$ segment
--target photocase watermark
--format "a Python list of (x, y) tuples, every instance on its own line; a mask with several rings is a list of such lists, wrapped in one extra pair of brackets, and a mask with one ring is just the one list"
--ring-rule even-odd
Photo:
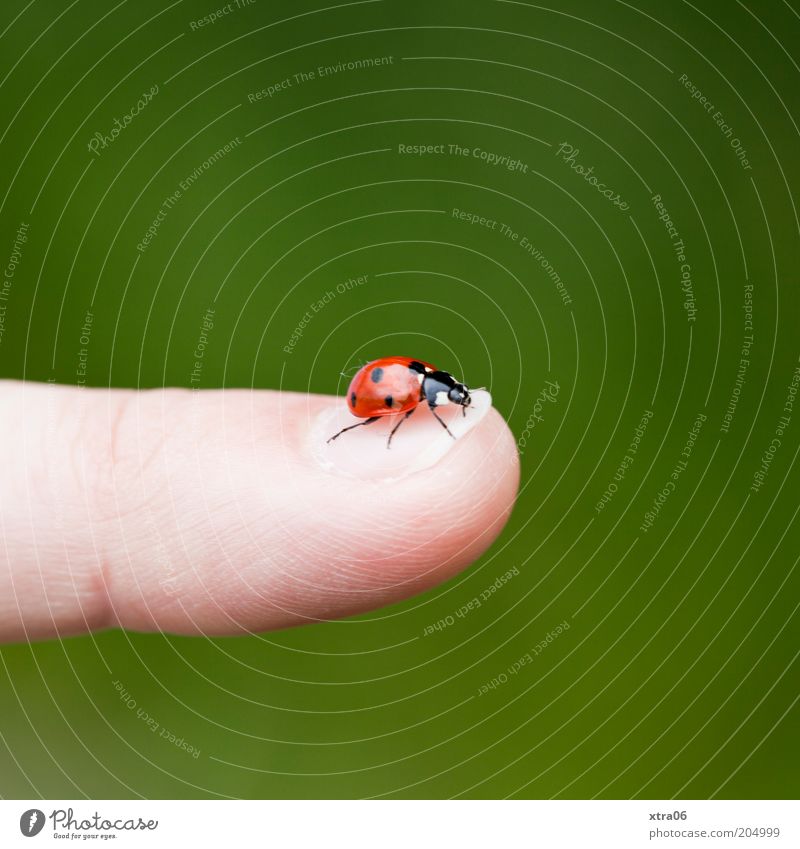
[(94, 315), (90, 310), (87, 310), (84, 317), (84, 322), (80, 330), (78, 360), (76, 370), (77, 386), (85, 388), (87, 376), (88, 352), (88, 347), (91, 340), (91, 336), (93, 327)]
[(44, 826), (46, 819), (44, 812), (36, 808), (24, 811), (20, 818), (20, 830), (23, 835), (29, 837), (35, 836), (41, 831)]
[(737, 408), (742, 389), (745, 383), (745, 377), (751, 362), (751, 348), (754, 340), (753, 333), (753, 318), (752, 307), (753, 285), (749, 283), (744, 283), (743, 312), (743, 336), (736, 377), (720, 428), (720, 433), (728, 433)]
[(530, 664), (562, 634), (572, 626), (565, 620), (546, 634), (544, 638), (510, 665), (506, 670), (482, 685), (478, 689), (478, 695), (481, 696), (507, 683), (525, 667)]
[(150, 730), (160, 738), (165, 740), (190, 755), (195, 759), (199, 758), (200, 750), (188, 744), (183, 737), (179, 737), (164, 727), (153, 717), (149, 713), (139, 706), (134, 698), (125, 688), (124, 684), (116, 679), (113, 684), (121, 700), (129, 710), (135, 711), (137, 717), (145, 723)]
[(453, 208), (451, 214), (454, 219), (467, 223), (472, 226), (484, 227), (493, 231), (497, 230), (499, 224), (501, 228), (507, 226), (496, 219), (486, 217), (474, 212)]
[(477, 147), (464, 146), (457, 143), (435, 142), (437, 143), (398, 144), (398, 154), (417, 157), (436, 156), (451, 156), (465, 158), (472, 158), (491, 166), (503, 168), (511, 172), (516, 172), (525, 174), (529, 173), (529, 164), (507, 153), (500, 153)]
[(525, 428), (517, 441), (517, 447), (520, 454), (524, 454), (524, 450), (532, 432), (538, 424), (544, 421), (543, 411), (546, 403), (555, 404), (560, 391), (560, 387), (557, 381), (546, 380), (545, 385), (539, 394), (536, 400), (532, 411), (527, 419)]
[(537, 247), (525, 235), (521, 235), (509, 225), (498, 219), (488, 217), (476, 212), (453, 208), (451, 212), (451, 217), (464, 223), (493, 231), (515, 243), (537, 262), (547, 274), (555, 285), (557, 292), (565, 306), (571, 305), (572, 301), (568, 291), (559, 275), (552, 265)]
[(607, 486), (600, 499), (595, 506), (596, 513), (600, 513), (611, 500), (617, 492), (636, 456), (650, 420), (653, 416), (653, 412), (647, 408), (633, 432), (633, 436), (622, 459), (615, 470), (613, 478)]
[(212, 25), (221, 19), (236, 11), (255, 4), (256, 0), (235, 0), (198, 19), (192, 20), (189, 24), (190, 31), (196, 31), (206, 26)]
[(555, 151), (555, 156), (560, 156), (562, 161), (578, 174), (616, 207), (623, 211), (629, 210), (629, 204), (623, 200), (618, 192), (599, 181), (594, 172), (594, 166), (585, 167), (577, 161), (581, 150), (566, 142), (562, 142)]
[(21, 259), (23, 245), (27, 242), (29, 225), (22, 221), (17, 229), (12, 247), (0, 284), (0, 345), (6, 330), (7, 308), (18, 266)]
[(762, 456), (760, 466), (754, 474), (749, 490), (754, 493), (759, 492), (765, 481), (773, 460), (781, 446), (785, 433), (791, 422), (795, 402), (800, 384), (800, 365), (797, 365), (787, 386), (783, 406), (775, 427), (773, 436)]
[(210, 307), (206, 310), (202, 319), (198, 337), (193, 353), (194, 361), (192, 370), (190, 374), (190, 387), (193, 389), (200, 389), (202, 371), (204, 364), (204, 360), (211, 332), (215, 325), (215, 309)]
[(177, 583), (179, 576), (172, 559), (164, 543), (154, 517), (150, 498), (146, 497), (147, 493), (141, 492), (141, 499), (144, 506), (142, 517), (145, 526), (143, 539), (148, 540), (150, 547), (146, 553), (153, 569), (153, 573), (159, 575), (159, 586), (166, 596), (175, 596), (179, 590)]
[(319, 65), (312, 69), (297, 72), (274, 82), (259, 90), (247, 94), (247, 102), (254, 103), (264, 99), (270, 99), (284, 91), (300, 86), (306, 83), (346, 72), (382, 67), (394, 64), (394, 55), (389, 55), (374, 57), (367, 57), (350, 60), (342, 60), (332, 65)]
[(735, 136), (733, 127), (727, 123), (722, 112), (716, 109), (699, 88), (684, 73), (679, 77), (679, 81), (692, 95), (692, 99), (697, 101), (711, 117), (721, 133), (729, 142), (743, 170), (752, 170), (747, 153), (739, 138)]
[(428, 636), (436, 631), (440, 632), (455, 623), (456, 619), (462, 619), (469, 613), (481, 607), (484, 602), (489, 600), (493, 595), (514, 577), (519, 575), (519, 567), (512, 567), (481, 592), (459, 608), (455, 613), (449, 615), (426, 627), (423, 632), (423, 636)]
[(241, 144), (241, 139), (237, 136), (217, 150), (209, 157), (197, 166), (193, 171), (180, 181), (177, 188), (165, 198), (158, 212), (140, 241), (137, 245), (137, 250), (141, 253), (145, 252), (154, 238), (158, 235), (159, 229), (166, 219), (168, 214), (197, 180), (217, 162)]
[(97, 156), (101, 156), (101, 151), (107, 148), (116, 141), (122, 131), (131, 124), (136, 117), (148, 106), (159, 92), (159, 84), (154, 84), (149, 90), (145, 91), (135, 105), (121, 118), (114, 117), (114, 125), (107, 134), (96, 132), (87, 144), (88, 150)]
[(153, 830), (158, 829), (159, 821), (154, 819), (145, 820), (140, 817), (126, 819), (105, 817), (96, 811), (88, 817), (80, 818), (76, 817), (74, 809), (70, 807), (65, 809), (54, 809), (47, 817), (41, 809), (29, 809), (20, 816), (20, 832), (27, 837), (37, 836), (44, 828), (47, 819), (50, 819), (54, 838), (75, 840), (100, 839), (104, 840), (113, 839), (118, 836), (113, 832)]
[(535, 244), (531, 242), (527, 236), (523, 235), (521, 237), (509, 227), (501, 228), (501, 234), (515, 242), (540, 265), (545, 272), (555, 285), (557, 293), (561, 299), (564, 306), (570, 306), (572, 302), (570, 295), (559, 275), (547, 258)]
[(672, 241), (672, 245), (676, 260), (680, 265), (680, 283), (684, 298), (683, 307), (686, 313), (688, 323), (696, 321), (697, 310), (695, 304), (695, 297), (693, 289), (692, 269), (686, 257), (685, 245), (678, 231), (673, 222), (669, 212), (663, 203), (660, 194), (654, 194), (651, 199), (658, 213), (658, 217), (663, 223)]
[(643, 521), (639, 528), (643, 532), (647, 532), (654, 524), (664, 505), (675, 491), (680, 478), (687, 467), (695, 447), (696, 441), (703, 425), (708, 417), (702, 413), (698, 413), (692, 426), (687, 433), (687, 439), (677, 461), (664, 485), (654, 498), (651, 507), (644, 515)]
[(357, 277), (351, 277), (337, 284), (334, 290), (329, 290), (320, 298), (310, 304), (308, 309), (298, 323), (282, 350), (287, 354), (292, 354), (295, 348), (302, 338), (305, 331), (315, 316), (320, 312), (338, 296), (346, 293), (362, 286), (368, 281), (368, 273)]

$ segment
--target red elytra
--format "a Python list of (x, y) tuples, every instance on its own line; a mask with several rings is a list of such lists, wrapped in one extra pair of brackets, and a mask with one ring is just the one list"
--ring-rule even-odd
[(431, 364), (414, 358), (398, 356), (376, 359), (362, 367), (353, 378), (347, 392), (347, 407), (353, 415), (365, 420), (341, 430), (327, 441), (332, 441), (345, 432), (359, 426), (370, 424), (387, 415), (404, 414), (390, 432), (387, 443), (389, 449), (393, 436), (399, 427), (423, 401), (427, 403), (431, 412), (449, 434), (455, 438), (444, 421), (436, 411), (436, 407), (451, 403), (460, 405), (466, 415), (466, 408), (471, 402), (470, 392), (466, 385), (458, 382), (447, 372), (441, 371)]

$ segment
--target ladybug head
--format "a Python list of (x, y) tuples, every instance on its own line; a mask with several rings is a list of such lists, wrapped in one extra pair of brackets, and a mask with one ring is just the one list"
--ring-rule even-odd
[(448, 398), (452, 403), (460, 405), (464, 407), (469, 406), (471, 402), (471, 397), (467, 386), (461, 383), (454, 383), (454, 384), (448, 393)]

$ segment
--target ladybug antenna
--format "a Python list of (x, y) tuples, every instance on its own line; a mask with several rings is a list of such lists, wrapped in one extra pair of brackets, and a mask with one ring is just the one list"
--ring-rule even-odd
[[(476, 391), (486, 390), (486, 386), (481, 386), (483, 387), (469, 388), (467, 389), (470, 394)], [(463, 417), (466, 417), (466, 412), (467, 404), (462, 407), (462, 413)]]

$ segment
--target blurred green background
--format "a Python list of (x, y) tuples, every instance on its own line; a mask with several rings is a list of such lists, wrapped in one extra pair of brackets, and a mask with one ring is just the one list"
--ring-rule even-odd
[[(371, 357), (406, 351), (490, 388), (523, 451), (520, 501), (502, 537), (477, 564), (436, 591), (357, 619), (232, 640), (116, 633), (1, 648), (0, 793), (5, 797), (605, 797), (796, 797), (798, 793), (798, 470), (800, 404), (795, 407), (760, 488), (751, 488), (779, 424), (798, 363), (799, 16), (796, 3), (520, 2), (230, 2), (6, 0), (1, 11), (0, 261), (15, 263), (0, 338), (0, 377), (118, 387), (189, 386), (200, 325), (209, 306), (216, 310), (199, 385), (341, 393), (340, 371)], [(361, 274), (368, 283), (337, 296), (313, 318), (289, 354), (283, 350), (309, 305), (341, 282)], [(456, 611), (510, 570), (517, 570), (481, 607), (460, 618)], [(558, 398), (531, 417), (547, 380), (559, 384)], [(129, 701), (186, 745), (154, 735)], [(647, 411), (653, 412), (634, 454), (628, 450)], [(89, 340), (81, 340), (87, 311), (93, 316)], [(441, 145), (423, 156), (406, 148)], [(458, 212), (488, 219), (470, 225)]]

